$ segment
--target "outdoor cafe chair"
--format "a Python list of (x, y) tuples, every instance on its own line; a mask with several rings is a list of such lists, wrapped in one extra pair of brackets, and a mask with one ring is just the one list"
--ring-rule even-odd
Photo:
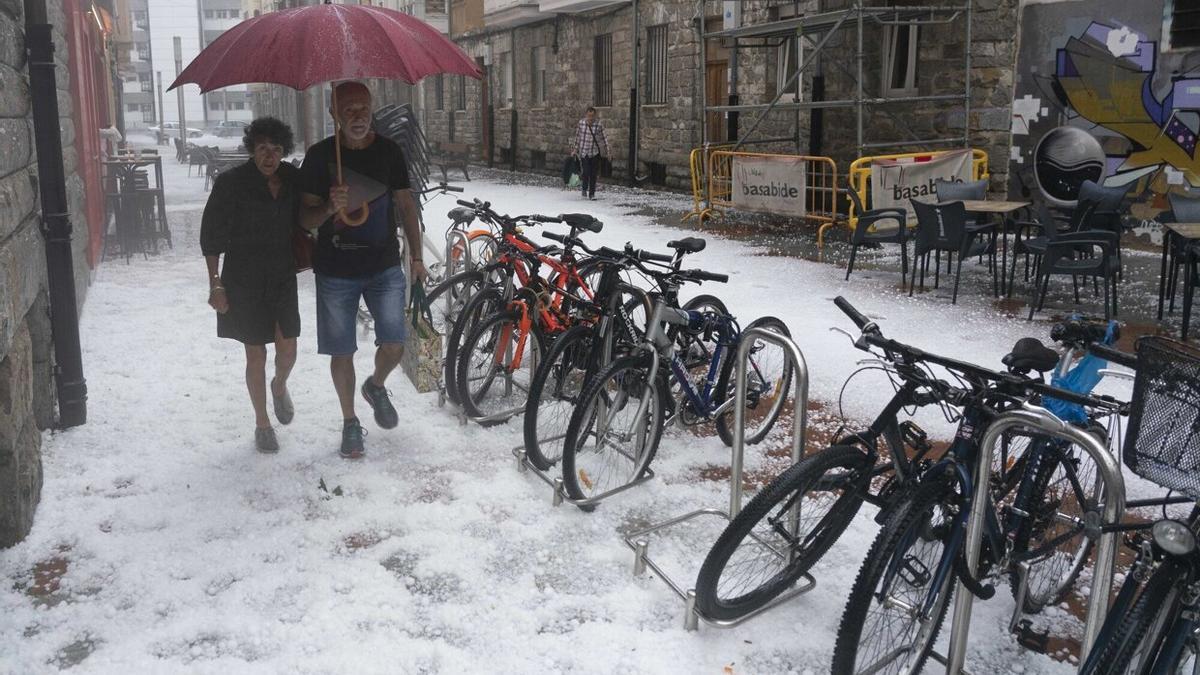
[(1118, 235), (1116, 254), (1120, 274), (1122, 255), (1120, 244), (1120, 236), (1126, 229), (1121, 221), (1122, 206), (1127, 190), (1127, 186), (1105, 187), (1091, 180), (1085, 180), (1080, 186), (1078, 199), (1080, 204), (1089, 203), (1095, 205), (1091, 213), (1077, 221), (1072, 213), (1072, 231), (1102, 229), (1114, 232)]
[[(1181, 269), (1187, 261), (1188, 246), (1185, 240), (1175, 236), (1169, 231), (1164, 229), (1164, 237), (1163, 246), (1167, 248), (1166, 254), (1168, 261), (1166, 289), (1166, 293), (1168, 300), (1168, 313), (1174, 313), (1175, 294), (1179, 283), (1179, 276)], [(1171, 209), (1168, 216), (1174, 223), (1200, 223), (1200, 198), (1186, 196), (1174, 193), (1168, 193), (1168, 199)]]
[[(944, 251), (950, 256), (957, 255), (957, 262), (952, 304), (956, 304), (961, 275), (962, 258), (980, 255), (988, 249), (989, 243), (978, 240), (977, 233), (969, 232), (966, 226), (966, 211), (964, 205), (959, 201), (942, 204), (926, 203), (910, 199), (918, 220), (909, 293), (911, 297), (915, 288), (918, 271), (920, 267), (922, 291), (930, 254)], [(935, 288), (937, 283), (935, 275)]]
[(1185, 260), (1184, 265), (1187, 276), (1185, 283), (1182, 315), (1182, 323), (1181, 336), (1184, 341), (1188, 340), (1191, 313), (1193, 305), (1195, 289), (1200, 286), (1200, 242), (1193, 242), (1186, 250), (1184, 256)]
[(1043, 309), (1050, 277), (1055, 275), (1072, 276), (1075, 303), (1080, 303), (1078, 279), (1090, 277), (1104, 281), (1105, 320), (1117, 314), (1117, 285), (1119, 273), (1119, 261), (1117, 257), (1119, 234), (1106, 230), (1087, 230), (1060, 234), (1048, 242), (1038, 270), (1038, 276), (1027, 320), (1032, 320), (1034, 313)]
[(856, 225), (851, 236), (851, 251), (845, 279), (848, 280), (854, 265), (858, 248), (865, 244), (896, 243), (900, 244), (902, 267), (902, 279), (907, 275), (908, 269), (906, 211), (900, 208), (864, 209), (859, 196), (852, 188), (846, 191), (853, 205), (854, 211), (858, 215)]
[(204, 171), (210, 160), (210, 155), (208, 149), (198, 146), (192, 146), (187, 150), (188, 162), (188, 177), (192, 176), (192, 167), (197, 167), (197, 176), (203, 175)]
[[(935, 191), (939, 202), (945, 202), (971, 200), (986, 200), (987, 180), (981, 180), (965, 182), (955, 181), (949, 181), (938, 179), (935, 183)], [(977, 234), (986, 232), (991, 234), (989, 269), (994, 273), (996, 268), (994, 243), (996, 234), (995, 224), (986, 220), (981, 222), (976, 215), (968, 212), (966, 219), (966, 227), (969, 233)]]

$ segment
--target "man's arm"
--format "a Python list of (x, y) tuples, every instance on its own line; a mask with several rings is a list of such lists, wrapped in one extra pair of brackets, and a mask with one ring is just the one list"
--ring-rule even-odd
[(410, 189), (405, 188), (394, 191), (393, 197), (397, 207), (396, 212), (401, 221), (398, 225), (403, 228), (410, 256), (411, 264), (410, 270), (413, 277), (412, 282), (423, 282), (427, 276), (423, 260), (423, 254), (422, 235), (416, 202)]
[(329, 199), (324, 199), (316, 195), (305, 192), (301, 192), (300, 224), (305, 230), (312, 231), (317, 229), (330, 217), (347, 206), (348, 186), (344, 185), (333, 185), (330, 189)]

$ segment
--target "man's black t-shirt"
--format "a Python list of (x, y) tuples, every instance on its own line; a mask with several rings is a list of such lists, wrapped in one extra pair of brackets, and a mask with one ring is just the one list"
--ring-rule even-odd
[[(314, 272), (321, 275), (346, 278), (370, 276), (401, 263), (397, 233), (393, 191), (410, 188), (409, 177), (403, 152), (395, 142), (377, 134), (370, 145), (361, 149), (348, 149), (344, 144), (341, 151), (343, 179), (349, 187), (348, 212), (353, 218), (361, 204), (366, 200), (370, 210), (369, 218), (359, 227), (346, 226), (336, 214), (320, 226), (313, 259)], [(337, 180), (334, 140), (331, 136), (315, 144), (306, 153), (300, 171), (301, 191), (327, 199), (330, 188)]]

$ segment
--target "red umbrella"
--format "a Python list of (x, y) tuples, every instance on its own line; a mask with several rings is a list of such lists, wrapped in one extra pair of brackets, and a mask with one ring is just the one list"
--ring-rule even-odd
[[(332, 80), (375, 78), (400, 80), (412, 84), (431, 74), (456, 74), (479, 78), (483, 75), (473, 61), (456, 45), (426, 23), (397, 11), (369, 5), (322, 4), (272, 12), (244, 21), (216, 38), (187, 66), (167, 90), (189, 83), (198, 85), (202, 93), (230, 85), (253, 83), (276, 83), (300, 90)], [(335, 134), (339, 184), (341, 183), (340, 142)], [(347, 224), (356, 224), (342, 215)], [(365, 207), (360, 218), (366, 219)]]

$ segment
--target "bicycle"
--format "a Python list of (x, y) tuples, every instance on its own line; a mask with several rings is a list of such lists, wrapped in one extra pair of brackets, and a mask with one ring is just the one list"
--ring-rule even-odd
[[(1200, 525), (1200, 483), (1195, 468), (1200, 457), (1200, 415), (1195, 402), (1200, 399), (1200, 349), (1164, 338), (1146, 336), (1138, 341), (1136, 357), (1101, 349), (1099, 355), (1134, 369), (1136, 373), (1129, 423), (1123, 451), (1125, 465), (1136, 474), (1168, 490), (1167, 497), (1127, 502), (1127, 507), (1162, 506), (1162, 517), (1148, 522), (1123, 522), (1111, 529), (1133, 531), (1128, 544), (1137, 554), (1092, 648), (1085, 657), (1079, 672), (1084, 675), (1200, 673), (1200, 613), (1200, 553), (1195, 536)], [(1193, 504), (1188, 516), (1181, 520), (1167, 514), (1167, 505)]]
[[(662, 291), (656, 297), (644, 344), (636, 353), (616, 359), (587, 383), (568, 425), (561, 457), (564, 489), (585, 510), (598, 500), (641, 479), (645, 475), (665, 428), (676, 423), (691, 425), (713, 420), (728, 430), (733, 400), (729, 394), (733, 358), (722, 358), (736, 351), (741, 333), (735, 318), (725, 313), (678, 309), (678, 290), (683, 283), (726, 282), (729, 276), (697, 270), (652, 271), (643, 270), (655, 277)], [(781, 413), (792, 373), (790, 363), (781, 357), (781, 373), (755, 365), (752, 391), (758, 392), (751, 407), (761, 423), (759, 430), (747, 436), (747, 443), (763, 439)], [(699, 387), (686, 367), (688, 355), (677, 348), (667, 326), (693, 336), (715, 336), (716, 342)], [(669, 242), (680, 255), (703, 249), (703, 239)], [(786, 326), (774, 317), (762, 317), (747, 327), (765, 327), (787, 334)], [(671, 395), (670, 378), (680, 387), (681, 395), (677, 403)], [(754, 357), (764, 361), (761, 348)], [(765, 410), (757, 410), (765, 402)]]
[[(918, 672), (931, 654), (957, 580), (982, 600), (994, 596), (994, 587), (983, 582), (992, 569), (1008, 571), (1058, 545), (1053, 539), (1033, 550), (1017, 551), (1012, 542), (1023, 521), (1035, 514), (1040, 496), (1022, 488), (1032, 479), (1033, 465), (1003, 468), (986, 508), (978, 574), (970, 574), (964, 556), (965, 528), (977, 481), (975, 458), (982, 438), (994, 416), (1048, 397), (1107, 414), (1124, 410), (1124, 404), (1114, 399), (1070, 392), (1019, 374), (1021, 370), (1047, 372), (1054, 368), (1059, 356), (1028, 337), (1017, 343), (1010, 361), (1012, 372), (1002, 373), (936, 355), (884, 338), (879, 328), (840, 297), (834, 301), (863, 332), (855, 345), (866, 351), (877, 347), (888, 362), (906, 365), (904, 378), (918, 380), (932, 398), (961, 408), (956, 436), (944, 455), (922, 470), (883, 516), (882, 527), (869, 550), (851, 590), (839, 626), (832, 667), (834, 673)], [(1096, 492), (1087, 493), (1076, 476), (1070, 480), (1077, 501), (1085, 510), (1077, 520), (1081, 529), (1097, 515)], [(957, 386), (938, 379), (921, 368), (926, 364), (940, 367), (955, 376)], [(1015, 501), (1012, 507), (1001, 506), (1013, 488), (1017, 497), (1033, 496), (1034, 504)], [(1074, 474), (1074, 463), (1061, 454), (1057, 458), (1068, 475)], [(1058, 449), (1051, 443), (1039, 447), (1051, 455)]]
[[(580, 308), (592, 318), (570, 328), (554, 340), (534, 375), (525, 409), (523, 430), (526, 458), (538, 469), (546, 471), (559, 461), (568, 424), (585, 382), (615, 358), (629, 354), (644, 342), (647, 320), (652, 310), (650, 298), (646, 291), (626, 281), (621, 274), (630, 270), (641, 271), (646, 263), (670, 265), (670, 269), (678, 269), (683, 254), (663, 255), (635, 249), (628, 243), (622, 252), (603, 247), (593, 251), (577, 240), (577, 246), (602, 261), (594, 301)], [(543, 233), (545, 237), (565, 242), (561, 234)]]
[[(865, 502), (879, 508), (879, 523), (931, 464), (934, 447), (925, 431), (910, 420), (900, 421), (900, 412), (932, 405), (941, 405), (948, 419), (952, 417), (933, 379), (919, 362), (872, 359), (849, 377), (869, 369), (880, 369), (896, 379), (894, 395), (867, 429), (837, 431), (828, 447), (801, 460), (768, 483), (732, 520), (707, 554), (695, 584), (697, 606), (705, 615), (722, 620), (736, 620), (767, 604), (797, 582), (836, 542)], [(1041, 450), (1044, 439), (1013, 435), (1004, 439), (1001, 465), (1006, 467), (1005, 494), (1013, 496), (1019, 482), (1023, 491), (1014, 501), (1016, 510), (1026, 509), (1037, 498), (1067, 509), (1076, 505), (1070, 481), (1058, 457), (1070, 449)], [(1093, 340), (1115, 339), (1112, 327), (1075, 317), (1055, 327), (1053, 337), (1067, 348), (1061, 357), (1032, 340), (1006, 358), (1006, 365), (1018, 372), (1055, 369), (1062, 378), (1077, 377), (1084, 363), (1069, 370), (1073, 355)], [(1068, 590), (1090, 548), (1090, 540), (1081, 540), (1079, 530), (1071, 529), (1070, 536), (1055, 540), (1057, 546), (1030, 563), (1031, 579), (1041, 591), (1028, 595), (1026, 611), (1035, 611)], [(1022, 550), (1039, 547), (1042, 540), (1064, 534), (1051, 528), (1061, 508), (1037, 510), (1038, 519), (1028, 518), (1016, 538)], [(1073, 564), (1065, 569), (1050, 565), (1056, 553), (1065, 552)], [(860, 340), (856, 345), (863, 349), (870, 347)], [(1094, 381), (1078, 385), (1090, 389)], [(1076, 475), (1092, 470), (1076, 468)]]
[[(564, 214), (558, 218), (570, 226), (570, 234), (562, 238), (543, 232), (564, 245), (556, 256), (538, 254), (529, 258), (533, 268), (521, 287), (502, 309), (481, 317), (462, 343), (455, 372), (458, 401), (467, 415), (485, 424), (502, 423), (524, 408), (534, 373), (548, 341), (561, 334), (581, 319), (589, 320), (581, 309), (591, 303), (593, 293), (580, 273), (580, 265), (575, 253), (580, 231), (599, 232), (603, 224), (586, 214)], [(550, 270), (549, 281), (541, 276), (540, 268), (544, 265)], [(493, 388), (498, 378), (502, 380), (502, 391), (496, 392)]]

